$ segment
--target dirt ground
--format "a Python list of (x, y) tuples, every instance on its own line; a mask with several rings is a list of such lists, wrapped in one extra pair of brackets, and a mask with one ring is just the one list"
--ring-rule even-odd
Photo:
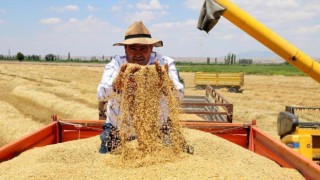
[[(0, 62), (0, 82), (1, 86), (0, 97), (0, 147), (27, 134), (37, 129), (42, 126), (51, 122), (51, 114), (57, 114), (60, 118), (77, 119), (98, 119), (98, 114), (96, 93), (96, 89), (101, 77), (103, 70), (103, 65), (67, 64), (58, 64), (54, 65), (50, 64), (22, 63), (15, 64)], [(257, 125), (264, 131), (277, 138), (276, 127), (277, 116), (280, 111), (284, 111), (286, 105), (313, 107), (320, 107), (320, 84), (308, 77), (265, 76), (249, 75), (245, 75), (245, 81), (242, 93), (230, 93), (224, 88), (216, 90), (234, 105), (233, 123), (251, 123), (252, 119), (257, 119)], [(196, 90), (193, 83), (194, 73), (181, 72), (180, 74), (185, 82), (185, 95), (204, 95), (204, 90)], [(311, 121), (320, 121), (319, 112), (310, 112), (306, 113), (302, 113), (299, 118)]]

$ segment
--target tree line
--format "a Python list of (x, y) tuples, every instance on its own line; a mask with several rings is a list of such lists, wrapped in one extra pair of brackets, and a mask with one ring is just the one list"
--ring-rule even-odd
[(234, 53), (229, 53), (227, 54), (229, 55), (225, 56), (224, 61), (226, 65), (237, 64), (251, 64), (253, 63), (253, 60), (251, 59), (239, 59), (238, 62), (239, 63), (237, 63), (236, 56)]
[[(51, 53), (44, 56), (44, 60), (41, 56), (42, 55), (33, 55), (35, 54), (29, 55), (24, 55), (23, 53), (19, 52), (17, 54), (12, 56), (8, 56), (2, 55), (0, 53), (0, 60), (15, 60), (22, 61), (26, 60), (33, 61), (39, 61), (43, 60), (48, 61), (57, 61), (61, 60), (72, 61), (83, 61), (87, 59), (75, 58), (71, 58), (70, 53), (69, 51), (67, 58), (68, 59), (62, 59), (59, 55), (55, 55)], [(110, 61), (111, 57), (105, 57), (103, 54), (102, 59), (102, 61)], [(92, 56), (90, 60), (91, 61), (99, 61), (99, 60), (96, 56)], [(101, 58), (100, 59), (101, 61)]]
[[(41, 60), (41, 56), (39, 55), (33, 55), (35, 54), (29, 55), (24, 55), (23, 53), (19, 52), (15, 55), (14, 56), (10, 56), (0, 55), (0, 59), (5, 60), (16, 60), (21, 61), (28, 60), (39, 61)], [(48, 61), (53, 61), (57, 60), (57, 56), (52, 54), (48, 54), (45, 56), (45, 60)]]
[[(35, 61), (39, 61), (41, 60), (41, 56), (39, 55), (28, 55), (26, 57), (23, 53), (19, 52), (14, 56), (8, 56), (0, 55), (0, 60), (17, 60), (22, 61), (26, 60)], [(236, 55), (233, 53), (228, 53), (224, 58), (224, 63), (225, 65), (240, 64), (252, 64), (254, 60), (250, 59), (236, 59)], [(52, 61), (63, 60), (59, 58), (59, 56), (52, 54), (46, 54), (44, 58), (45, 61)], [(73, 61), (73, 60), (77, 61), (81, 61), (82, 60), (78, 58), (74, 59), (71, 58), (70, 53), (68, 53), (68, 56), (66, 60), (69, 60)], [(89, 60), (92, 61), (97, 61), (99, 60), (95, 57), (93, 57)], [(207, 60), (207, 64), (210, 64), (210, 59), (208, 56)], [(217, 64), (217, 58), (215, 58), (215, 62), (213, 63)], [(103, 55), (102, 59), (108, 61), (108, 59), (105, 59)]]
[[(228, 53), (224, 58), (224, 63), (225, 65), (240, 64), (252, 64), (253, 62), (253, 60), (251, 59), (238, 59), (238, 62), (236, 56), (234, 53)], [(207, 64), (210, 64), (210, 57), (208, 57), (207, 60)], [(214, 59), (214, 64), (217, 64), (217, 58)]]

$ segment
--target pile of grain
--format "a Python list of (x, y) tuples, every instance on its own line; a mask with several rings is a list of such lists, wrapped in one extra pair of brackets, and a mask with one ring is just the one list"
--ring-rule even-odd
[[(118, 94), (121, 104), (121, 114), (117, 119), (120, 132), (120, 145), (115, 151), (116, 157), (109, 161), (115, 166), (130, 166), (134, 167), (155, 164), (162, 162), (172, 161), (176, 158), (181, 158), (183, 148), (185, 141), (180, 131), (179, 121), (178, 116), (181, 111), (178, 98), (175, 93), (173, 82), (170, 80), (167, 69), (156, 61), (155, 65), (142, 66), (135, 64), (124, 64), (121, 68), (120, 72), (114, 82), (115, 91), (122, 92)], [(165, 116), (170, 120), (170, 128), (167, 135), (161, 129), (165, 123), (169, 124)], [(134, 134), (137, 138), (135, 142), (125, 141)], [(168, 115), (162, 115), (166, 113)]]
[(200, 179), (298, 179), (304, 179), (296, 170), (283, 168), (274, 162), (236, 145), (228, 141), (205, 132), (190, 129), (186, 129), (183, 134), (190, 143), (195, 149), (194, 155), (187, 154), (184, 158), (169, 162), (135, 168), (120, 168), (111, 166), (107, 160), (113, 159), (115, 155), (110, 154), (104, 155), (99, 154), (97, 151), (100, 140), (98, 136), (86, 139), (74, 141), (32, 149), (9, 161), (4, 162), (0, 164), (0, 179)]

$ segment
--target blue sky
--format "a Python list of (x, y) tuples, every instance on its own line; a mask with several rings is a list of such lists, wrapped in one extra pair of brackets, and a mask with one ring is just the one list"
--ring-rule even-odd
[[(237, 54), (243, 54), (253, 52), (265, 53), (269, 50), (223, 17), (212, 31), (208, 34), (197, 29), (197, 22), (203, 0), (181, 0), (177, 1), (169, 0), (68, 0), (61, 1), (45, 0), (0, 0), (0, 54), (7, 55), (16, 53), (45, 55), (51, 53), (67, 57), (68, 51), (73, 56), (111, 56), (123, 53), (123, 47), (112, 47), (114, 43), (122, 41), (127, 27), (135, 21), (142, 20), (149, 29), (153, 37), (164, 41), (164, 47), (154, 49), (161, 54), (176, 57), (221, 57), (230, 52)], [(313, 57), (320, 57), (320, 0), (233, 0), (234, 3), (304, 52)]]

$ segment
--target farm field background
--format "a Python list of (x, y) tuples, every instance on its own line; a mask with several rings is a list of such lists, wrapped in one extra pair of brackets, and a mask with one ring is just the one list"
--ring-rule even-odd
[[(51, 122), (51, 114), (57, 114), (60, 118), (75, 119), (98, 119), (98, 102), (96, 96), (96, 89), (101, 77), (103, 69), (103, 65), (99, 64), (74, 64), (68, 63), (50, 64), (28, 63), (14, 63), (0, 62), (0, 82), (1, 86), (0, 97), (0, 147), (19, 138)], [(245, 81), (242, 93), (230, 93), (225, 89), (218, 89), (218, 92), (224, 96), (228, 101), (234, 104), (233, 122), (238, 123), (250, 123), (253, 119), (257, 119), (257, 124), (260, 128), (278, 139), (276, 127), (277, 116), (280, 111), (283, 111), (286, 105), (313, 107), (320, 107), (320, 86), (317, 82), (310, 78), (305, 76), (291, 76), (275, 75), (271, 76), (263, 75), (251, 75), (245, 74)], [(204, 90), (195, 90), (193, 82), (194, 72), (180, 72), (180, 76), (185, 80), (185, 95), (204, 95)], [(310, 112), (299, 115), (299, 118), (305, 121), (320, 121), (319, 116), (320, 112)]]

